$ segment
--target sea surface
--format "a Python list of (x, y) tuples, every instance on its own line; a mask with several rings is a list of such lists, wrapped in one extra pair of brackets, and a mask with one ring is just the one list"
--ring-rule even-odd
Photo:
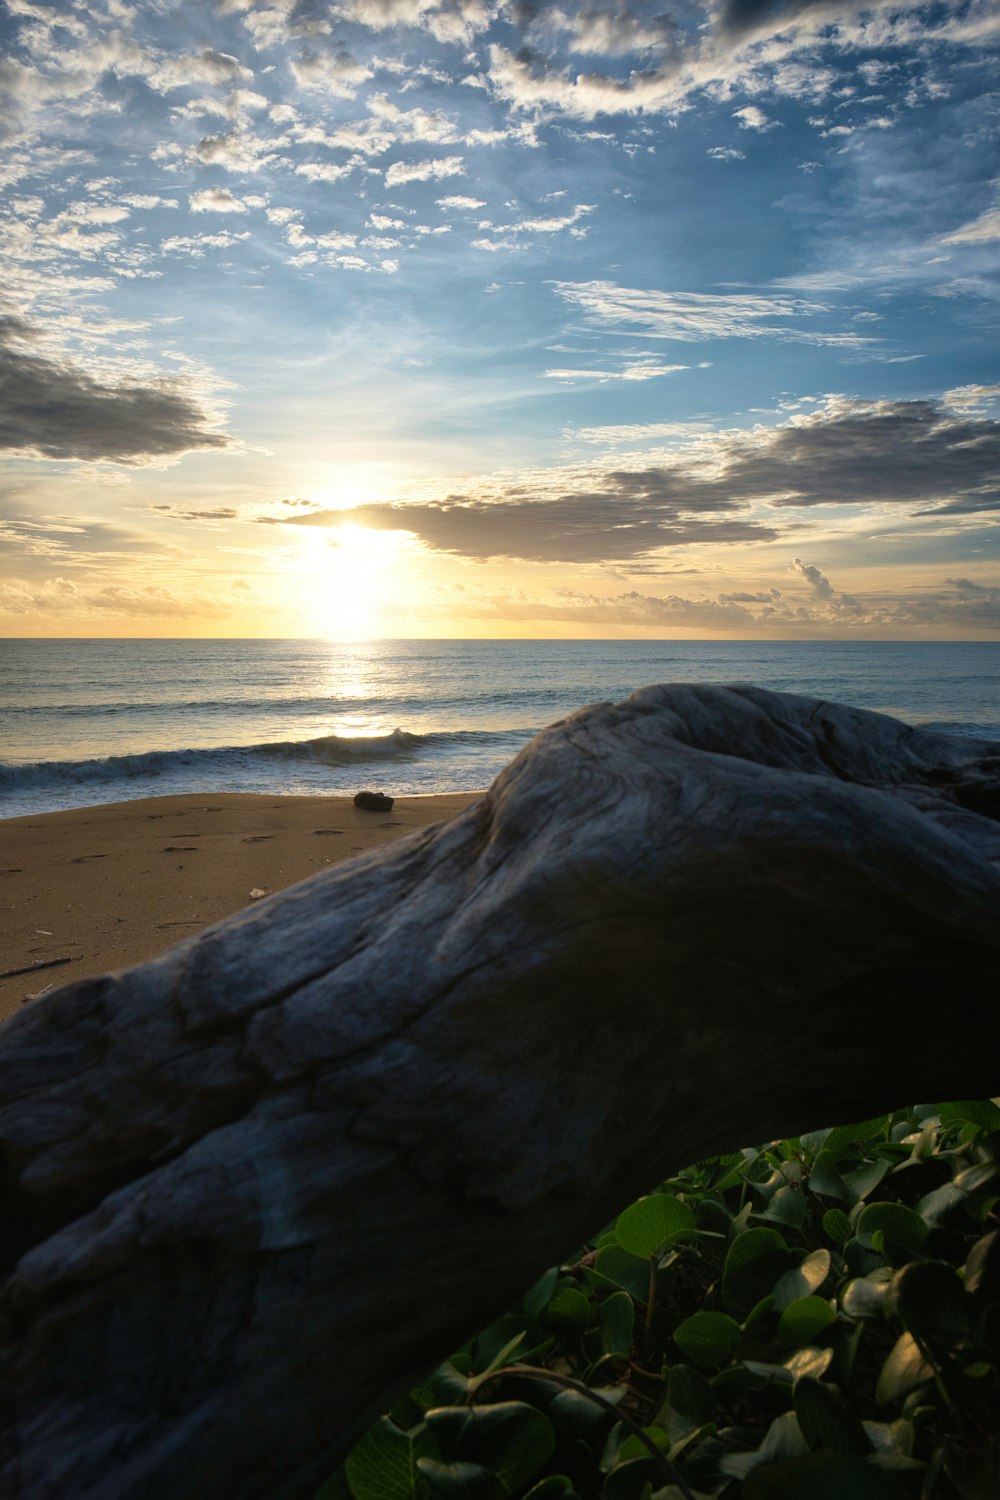
[(0, 816), (6, 817), (167, 793), (237, 791), (264, 793), (351, 794), (364, 787), (400, 794), (484, 789), (538, 730), (585, 704), (623, 698), (636, 689), (657, 682), (749, 683), (846, 702), (959, 733), (1000, 735), (1000, 643), (563, 641), (384, 641), (346, 644), (297, 640), (9, 640), (0, 642)]

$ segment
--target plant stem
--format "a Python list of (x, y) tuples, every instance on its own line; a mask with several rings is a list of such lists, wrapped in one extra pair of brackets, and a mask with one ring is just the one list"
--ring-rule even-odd
[(649, 1292), (644, 1324), (644, 1340), (649, 1341), (651, 1335), (652, 1321), (655, 1307), (656, 1289), (656, 1280), (658, 1264), (656, 1256), (650, 1256)]

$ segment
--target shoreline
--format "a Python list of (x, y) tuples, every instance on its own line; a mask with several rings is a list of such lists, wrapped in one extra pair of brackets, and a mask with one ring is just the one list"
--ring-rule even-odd
[(254, 903), (256, 892), (269, 895), (337, 863), (453, 816), (483, 794), (478, 791), (399, 796), (388, 814), (355, 809), (351, 797), (269, 793), (201, 793), (164, 795), (0, 819), (0, 970), (30, 969), (0, 980), (0, 1021), (19, 1011), (24, 1002), (68, 983), (146, 961), (189, 936)]

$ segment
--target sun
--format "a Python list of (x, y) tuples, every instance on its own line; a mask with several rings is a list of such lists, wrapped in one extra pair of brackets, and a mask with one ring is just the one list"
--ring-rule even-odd
[(299, 578), (306, 596), (301, 602), (311, 618), (315, 634), (334, 640), (363, 641), (381, 633), (383, 609), (389, 599), (397, 600), (402, 586), (400, 563), (409, 536), (404, 532), (376, 530), (347, 522), (330, 528), (311, 528), (305, 537)]

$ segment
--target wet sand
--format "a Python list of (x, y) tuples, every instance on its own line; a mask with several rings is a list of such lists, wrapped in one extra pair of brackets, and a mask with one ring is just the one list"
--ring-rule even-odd
[(169, 796), (0, 820), (0, 971), (29, 970), (0, 980), (0, 1018), (14, 1014), (27, 999), (66, 983), (144, 961), (211, 924), (338, 861), (449, 817), (476, 799), (472, 793), (397, 798), (390, 813), (357, 810), (349, 798), (236, 794)]

